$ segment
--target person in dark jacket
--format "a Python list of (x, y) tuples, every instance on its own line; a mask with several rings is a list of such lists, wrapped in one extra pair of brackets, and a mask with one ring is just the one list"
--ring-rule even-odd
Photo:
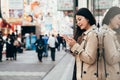
[(59, 33), (58, 35), (57, 33), (57, 40), (58, 42), (57, 47), (56, 47), (59, 52), (60, 50), (60, 45), (62, 42), (62, 38)]
[(36, 51), (38, 54), (38, 59), (41, 63), (42, 61), (42, 56), (44, 49), (44, 44), (45, 44), (43, 39), (42, 38), (42, 34), (41, 36), (40, 34), (39, 39), (38, 38), (34, 44), (36, 45)]
[(4, 41), (2, 37), (2, 33), (0, 31), (0, 62), (2, 62), (2, 53)]

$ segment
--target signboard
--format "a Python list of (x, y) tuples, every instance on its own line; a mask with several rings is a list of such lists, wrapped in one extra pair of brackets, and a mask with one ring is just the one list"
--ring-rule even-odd
[(86, 0), (78, 0), (78, 9), (83, 8), (81, 7), (86, 7), (87, 9), (88, 4), (87, 6), (88, 1)]
[(73, 3), (74, 0), (57, 0), (57, 9), (60, 10), (73, 10), (73, 5), (74, 1)]
[(9, 18), (21, 18), (23, 13), (23, 4), (24, 4), (23, 0), (10, 0), (8, 1), (9, 7), (8, 5), (9, 9)]
[(95, 0), (95, 9), (107, 9), (111, 7), (112, 6), (113, 0)]
[(9, 6), (9, 9), (23, 9), (23, 0), (9, 0), (9, 4), (8, 2)]

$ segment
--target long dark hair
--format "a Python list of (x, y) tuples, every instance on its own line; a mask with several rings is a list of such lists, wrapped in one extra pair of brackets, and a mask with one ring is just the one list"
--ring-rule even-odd
[(82, 35), (83, 31), (84, 32), (86, 31), (81, 29), (77, 26), (76, 30), (74, 31), (76, 31), (74, 35), (74, 38), (77, 42), (78, 37)]
[(109, 25), (110, 21), (115, 15), (120, 14), (120, 8), (115, 6), (113, 7), (111, 7), (106, 14), (104, 18), (103, 17), (102, 26), (104, 24)]
[[(90, 11), (88, 11), (90, 10), (86, 8), (82, 8), (80, 9), (79, 9), (75, 15), (79, 15), (83, 16), (87, 19), (89, 20), (89, 23), (92, 27), (92, 25), (96, 24), (96, 21), (94, 17)], [(84, 31), (85, 33), (85, 30), (82, 30), (78, 27), (80, 26), (77, 26), (76, 31), (74, 35), (74, 39), (77, 40), (79, 36), (81, 36)]]

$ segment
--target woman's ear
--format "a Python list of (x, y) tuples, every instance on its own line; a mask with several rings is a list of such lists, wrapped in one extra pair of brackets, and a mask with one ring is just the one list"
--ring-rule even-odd
[(89, 19), (87, 19), (87, 20), (89, 24)]

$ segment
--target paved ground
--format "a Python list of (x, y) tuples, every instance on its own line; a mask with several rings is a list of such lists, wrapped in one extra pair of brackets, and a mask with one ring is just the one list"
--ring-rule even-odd
[(60, 62), (59, 61), (63, 58), (66, 53), (63, 50), (59, 52), (56, 52), (56, 61), (52, 62), (54, 61), (51, 60), (50, 53), (49, 51), (49, 55), (46, 59), (46, 57), (43, 58), (43, 62), (42, 63), (38, 61), (37, 57), (37, 53), (36, 55), (35, 51), (24, 51), (24, 53), (19, 53), (17, 59), (17, 61), (6, 61), (5, 58), (5, 54), (3, 57), (3, 62), (0, 63), (0, 80), (42, 80), (43, 77), (47, 75), (49, 71), (53, 69), (55, 65), (58, 65), (56, 64)]

